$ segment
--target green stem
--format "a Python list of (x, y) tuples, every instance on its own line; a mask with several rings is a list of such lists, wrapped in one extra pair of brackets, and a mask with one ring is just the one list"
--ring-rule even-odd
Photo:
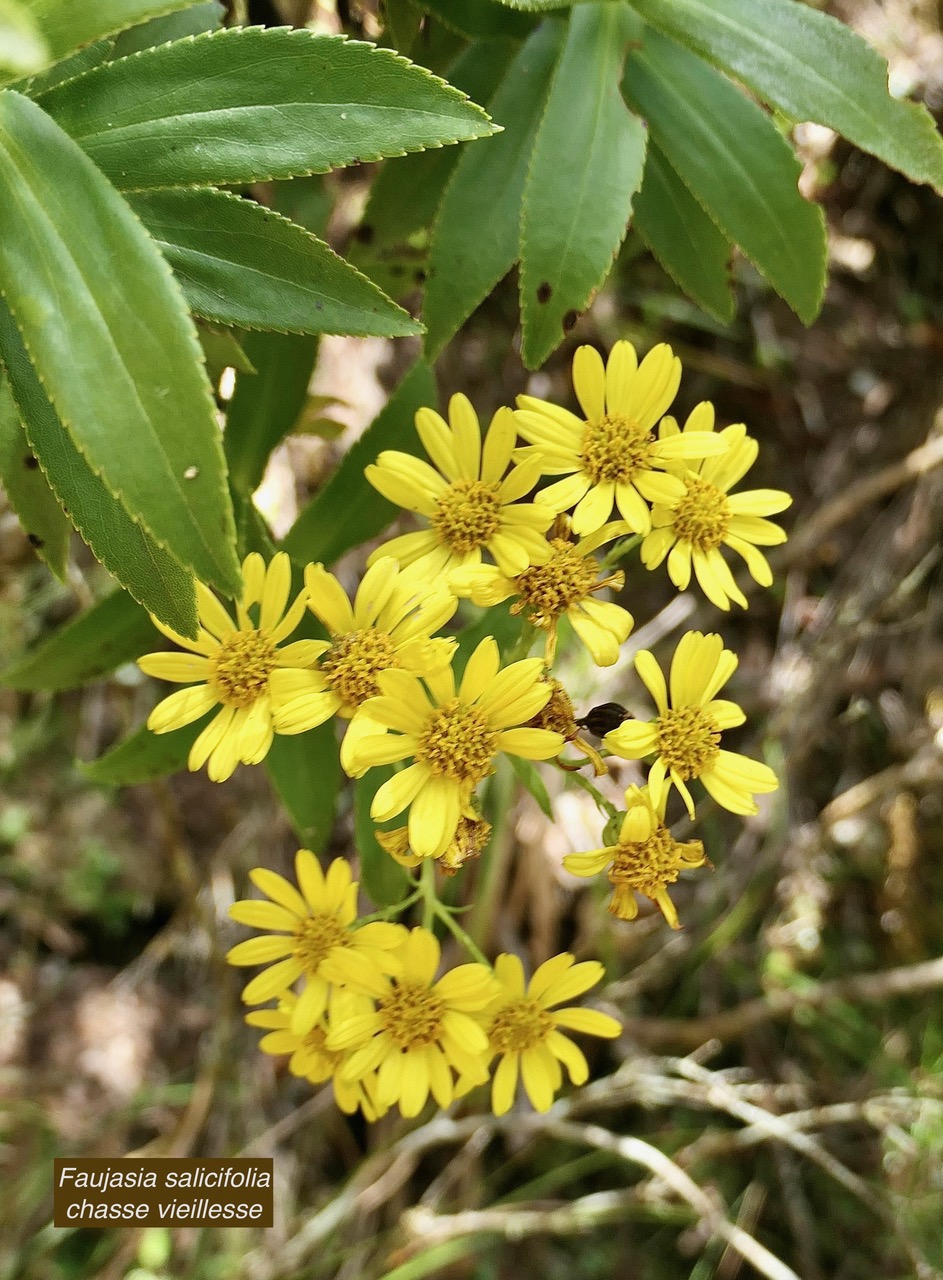
[(435, 885), (435, 860), (427, 857), (422, 865), (419, 893), (423, 900), (423, 928), (430, 930), (434, 919), (438, 918), (475, 960), (482, 964), (488, 965), (487, 959), (470, 936), (457, 922), (450, 911), (438, 898)]
[(522, 622), (522, 630), (519, 638), (508, 658), (509, 663), (527, 658), (532, 647), (538, 629), (525, 617)]
[(643, 541), (643, 536), (638, 533), (613, 543), (602, 562), (602, 568), (608, 569), (615, 565)]
[(397, 903), (359, 918), (358, 925), (378, 921), (385, 921), (400, 914), (406, 910), (423, 895), (420, 888), (416, 888), (408, 897)]
[(430, 904), (435, 915), (477, 962), (490, 967), (488, 960), (467, 932), (462, 928), (443, 904), (435, 897)]
[(598, 808), (605, 813), (610, 819), (616, 817), (619, 812), (616, 806), (603, 796), (595, 785), (588, 779), (577, 772), (568, 772), (567, 776), (585, 791), (592, 796)]

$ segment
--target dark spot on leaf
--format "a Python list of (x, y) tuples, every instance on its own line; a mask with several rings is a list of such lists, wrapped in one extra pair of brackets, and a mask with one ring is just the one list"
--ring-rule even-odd
[(568, 333), (574, 327), (579, 317), (579, 313), (574, 310), (570, 310), (563, 317), (562, 322), (563, 332)]
[(32, 546), (38, 549), (44, 547), (44, 540), (32, 533), (28, 533), (28, 540)]
[(319, 311), (323, 311), (324, 307), (323, 303), (319, 302), (315, 302), (315, 309)]
[(33, 454), (29, 454), (24, 457), (23, 462), (24, 467), (29, 470), (35, 470), (40, 466), (37, 459)]
[(361, 243), (367, 245), (373, 241), (375, 234), (375, 230), (373, 226), (365, 223), (357, 227), (354, 233), (355, 239)]
[(550, 283), (545, 281), (540, 284), (536, 291), (536, 296), (539, 303), (544, 304), (548, 302), (552, 296), (553, 291)]
[(426, 271), (420, 268), (415, 271), (414, 276), (416, 283), (421, 284), (425, 282), (427, 278), (427, 274)]

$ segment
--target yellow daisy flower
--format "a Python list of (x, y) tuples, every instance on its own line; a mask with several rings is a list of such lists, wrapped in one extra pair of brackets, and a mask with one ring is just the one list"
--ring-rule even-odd
[(556, 955), (538, 967), (526, 988), (522, 963), (515, 954), (500, 954), (495, 961), (495, 976), (503, 990), (482, 1015), (491, 1052), (501, 1056), (492, 1081), (492, 1108), (496, 1116), (505, 1114), (513, 1103), (519, 1076), (536, 1111), (547, 1112), (562, 1084), (561, 1062), (566, 1068), (572, 1084), (581, 1085), (588, 1079), (589, 1071), (585, 1056), (575, 1043), (562, 1033), (562, 1029), (609, 1038), (619, 1036), (621, 1028), (617, 1020), (598, 1011), (572, 1007), (552, 1008), (585, 992), (604, 977), (603, 966), (594, 960), (575, 964), (571, 953)]
[[(717, 437), (728, 444), (724, 455), (708, 458), (676, 472), (685, 487), (681, 497), (652, 507), (652, 529), (641, 545), (641, 560), (648, 569), (656, 569), (667, 557), (669, 577), (680, 591), (688, 587), (692, 571), (708, 599), (721, 609), (728, 610), (732, 599), (745, 608), (747, 603), (719, 549), (725, 544), (743, 558), (752, 576), (761, 586), (771, 586), (773, 573), (758, 546), (778, 545), (787, 539), (781, 527), (764, 517), (786, 510), (793, 500), (785, 491), (764, 489), (729, 495), (729, 490), (742, 479), (757, 458), (758, 446), (741, 423), (722, 430)], [(704, 401), (688, 417), (682, 434), (714, 431), (714, 408)], [(680, 430), (674, 418), (665, 417), (659, 425), (660, 440), (677, 439)]]
[(476, 605), (488, 608), (516, 595), (511, 614), (523, 614), (532, 624), (546, 631), (545, 663), (549, 666), (554, 660), (559, 622), (565, 615), (597, 665), (610, 666), (616, 662), (621, 644), (626, 640), (634, 624), (630, 612), (612, 602), (594, 600), (593, 594), (604, 589), (620, 590), (624, 584), (624, 573), (619, 571), (600, 577), (600, 564), (591, 554), (605, 543), (629, 531), (626, 523), (618, 521), (607, 524), (588, 537), (575, 542), (563, 532), (548, 539), (552, 554), (546, 564), (531, 566), (515, 577), (507, 577), (497, 566), (479, 565), (457, 570), (449, 576), (449, 585), (457, 595), (471, 598)]
[[(366, 572), (351, 604), (341, 584), (320, 564), (309, 564), (304, 571), (308, 606), (326, 628), (331, 640), (310, 642), (311, 667), (279, 678), (280, 705), (276, 718), (277, 732), (296, 734), (312, 728), (336, 714), (349, 720), (365, 700), (379, 694), (378, 672), (396, 667), (418, 675), (447, 666), (457, 643), (451, 639), (431, 637), (453, 616), (458, 603), (449, 591), (425, 587), (413, 576), (402, 574), (396, 560), (383, 555)], [(351, 748), (346, 735), (340, 752), (343, 763)]]
[[(281, 646), (303, 618), (306, 601), (302, 592), (288, 608), (291, 585), (291, 565), (287, 553), (277, 553), (267, 568), (261, 556), (253, 552), (243, 561), (243, 591), (236, 605), (236, 621), (212, 592), (202, 583), (196, 584), (200, 628), (196, 640), (181, 636), (152, 615), (154, 626), (188, 653), (151, 653), (137, 660), (143, 673), (190, 687), (176, 691), (159, 703), (150, 714), (146, 727), (161, 735), (194, 722), (218, 705), (221, 709), (197, 737), (188, 756), (188, 768), (195, 772), (208, 763), (208, 776), (218, 783), (230, 778), (238, 763), (255, 764), (262, 762), (278, 729), (276, 721), (285, 685), (312, 665), (318, 651), (315, 642), (304, 640)], [(258, 605), (257, 623), (249, 614)]]
[(634, 533), (647, 534), (652, 527), (648, 503), (668, 503), (683, 496), (683, 485), (669, 470), (677, 462), (722, 453), (723, 443), (715, 436), (656, 439), (653, 428), (672, 404), (680, 383), (681, 365), (667, 344), (658, 344), (639, 365), (634, 347), (627, 340), (615, 343), (606, 366), (593, 346), (578, 347), (573, 360), (573, 383), (584, 418), (553, 404), (525, 395), (517, 397), (518, 410), (514, 414), (518, 431), (534, 448), (518, 451), (518, 458), (540, 458), (542, 474), (565, 476), (538, 493), (537, 499), (559, 513), (574, 508), (573, 529), (580, 535), (592, 534), (610, 519), (614, 504)]
[(485, 638), (470, 657), (457, 693), (452, 668), (426, 674), (424, 682), (402, 670), (385, 671), (377, 677), (383, 695), (363, 704), (363, 714), (389, 732), (360, 736), (353, 748), (352, 770), (358, 775), (375, 765), (413, 761), (379, 788), (371, 806), (371, 818), (380, 823), (389, 821), (409, 807), (408, 840), (413, 853), (422, 858), (440, 858), (455, 838), (461, 816), (468, 811), (475, 786), (493, 771), (493, 761), (500, 751), (530, 759), (549, 759), (564, 746), (562, 734), (524, 726), (550, 700), (551, 687), (542, 680), (543, 665), (541, 659), (524, 659), (501, 670), (498, 648), (493, 638)]
[(672, 929), (681, 928), (677, 914), (666, 887), (677, 880), (682, 869), (706, 865), (702, 841), (678, 842), (664, 823), (668, 791), (663, 791), (659, 806), (653, 805), (646, 788), (630, 787), (625, 794), (627, 810), (622, 823), (617, 844), (587, 852), (565, 855), (563, 866), (575, 876), (591, 877), (608, 868), (608, 877), (614, 891), (607, 910), (621, 920), (634, 920), (639, 912), (635, 893), (645, 895), (656, 904)]
[(361, 1011), (366, 998), (350, 992), (335, 989), (332, 993), (329, 1015), (321, 1018), (305, 1035), (299, 1035), (290, 1029), (297, 998), (291, 990), (283, 994), (276, 1008), (250, 1011), (244, 1018), (248, 1025), (263, 1029), (268, 1033), (259, 1041), (259, 1049), (269, 1055), (289, 1057), (288, 1068), (294, 1076), (307, 1079), (311, 1084), (320, 1084), (330, 1079), (336, 1103), (344, 1114), (353, 1114), (360, 1108), (369, 1122), (373, 1122), (386, 1112), (376, 1101), (376, 1073), (352, 1083), (341, 1080), (338, 1074), (348, 1055), (343, 1052), (328, 1050), (326, 1044), (332, 1018), (341, 1021)]
[[(491, 824), (477, 815), (470, 807), (460, 818), (454, 838), (444, 852), (437, 860), (441, 871), (448, 876), (455, 875), (465, 862), (480, 856), (490, 837)], [(413, 853), (409, 845), (408, 827), (405, 826), (387, 831), (377, 830), (374, 834), (379, 844), (402, 866), (413, 869), (424, 861), (422, 857)]]
[(738, 705), (715, 696), (737, 668), (737, 656), (724, 648), (720, 635), (688, 631), (678, 644), (670, 668), (670, 705), (664, 676), (653, 654), (644, 650), (635, 656), (636, 670), (655, 701), (658, 714), (651, 722), (629, 719), (604, 736), (603, 743), (613, 754), (632, 761), (656, 754), (648, 779), (651, 802), (657, 809), (673, 783), (679, 790), (692, 817), (695, 805), (686, 783), (697, 777), (717, 803), (735, 813), (745, 816), (759, 812), (753, 795), (777, 790), (779, 783), (769, 766), (720, 747), (722, 731), (743, 724), (746, 716)]
[[(407, 935), (403, 925), (374, 921), (355, 928), (357, 883), (352, 881), (349, 862), (339, 858), (334, 860), (325, 875), (312, 851), (298, 850), (295, 866), (300, 893), (287, 879), (264, 867), (250, 870), (250, 879), (270, 900), (239, 900), (230, 907), (229, 916), (238, 923), (270, 932), (235, 945), (225, 957), (232, 965), (270, 965), (247, 984), (241, 996), (247, 1004), (260, 1004), (283, 995), (300, 978), (304, 977), (305, 987), (292, 1010), (292, 1031), (303, 1036), (321, 1019), (328, 1005), (332, 985), (343, 981), (347, 969), (363, 970), (368, 978), (398, 972), (401, 966), (393, 953)], [(339, 961), (349, 959), (351, 964), (341, 968)]]
[(412, 928), (401, 950), (402, 972), (393, 978), (376, 975), (369, 982), (350, 965), (350, 984), (372, 996), (376, 1006), (371, 1011), (333, 1020), (326, 1046), (333, 1051), (349, 1051), (349, 1058), (340, 1071), (340, 1080), (353, 1083), (377, 1071), (377, 1101), (380, 1106), (398, 1105), (404, 1117), (416, 1116), (425, 1104), (430, 1092), (440, 1107), (449, 1107), (454, 1095), (453, 1071), (480, 1084), (487, 1079), (486, 1055), (489, 1046), (484, 1030), (472, 1015), (483, 1009), (495, 995), (496, 983), (489, 967), (481, 964), (465, 964), (451, 970), (435, 982), (440, 959), (440, 945), (432, 933), (422, 928)]
[(455, 394), (449, 403), (449, 425), (432, 409), (423, 408), (416, 414), (416, 430), (433, 466), (402, 451), (385, 451), (364, 471), (369, 482), (390, 501), (427, 519), (430, 528), (395, 538), (374, 553), (391, 555), (430, 581), (457, 567), (480, 562), (486, 550), (506, 574), (520, 573), (531, 563), (542, 563), (549, 554), (543, 534), (554, 518), (546, 507), (519, 501), (533, 488), (540, 474), (539, 462), (531, 461), (508, 470), (517, 437), (511, 409), (498, 409), (483, 442), (476, 412), (464, 394)]

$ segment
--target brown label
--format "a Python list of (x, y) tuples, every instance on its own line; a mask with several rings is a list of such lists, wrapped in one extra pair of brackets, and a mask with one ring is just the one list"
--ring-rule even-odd
[(55, 1227), (105, 1226), (273, 1226), (273, 1160), (269, 1158), (54, 1158), (54, 1223)]

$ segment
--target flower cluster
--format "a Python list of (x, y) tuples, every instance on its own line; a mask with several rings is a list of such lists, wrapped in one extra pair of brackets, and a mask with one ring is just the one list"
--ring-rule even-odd
[[(234, 920), (267, 931), (230, 951), (232, 964), (268, 964), (243, 992), (248, 1004), (275, 1004), (248, 1014), (249, 1023), (264, 1028), (263, 1051), (288, 1055), (290, 1071), (316, 1082), (331, 1079), (339, 1106), (375, 1117), (396, 1103), (404, 1115), (416, 1115), (430, 1094), (442, 1107), (486, 1079), (493, 1061), (492, 1104), (499, 1114), (510, 1107), (520, 1077), (533, 1104), (543, 1109), (562, 1085), (561, 1062), (574, 1084), (587, 1078), (586, 1061), (562, 1029), (614, 1036), (618, 1025), (603, 1014), (555, 1007), (588, 989), (603, 975), (597, 963), (559, 955), (541, 965), (527, 985), (519, 959), (504, 954), (490, 967), (435, 894), (433, 866), (451, 876), (486, 849), (490, 833), (485, 785), (502, 755), (604, 774), (611, 758), (648, 762), (646, 786), (631, 785), (606, 847), (566, 856), (564, 866), (578, 877), (606, 873), (613, 889), (610, 911), (622, 921), (636, 917), (638, 894), (653, 900), (672, 927), (680, 927), (668, 890), (683, 869), (708, 865), (701, 841), (675, 839), (667, 815), (674, 791), (693, 819), (697, 787), (734, 814), (756, 814), (756, 797), (778, 787), (768, 766), (722, 746), (723, 734), (746, 721), (738, 704), (718, 696), (738, 665), (719, 635), (691, 631), (679, 639), (667, 679), (652, 652), (637, 652), (634, 667), (656, 706), (648, 720), (621, 714), (579, 718), (552, 667), (572, 632), (598, 668), (613, 667), (634, 627), (633, 614), (614, 595), (626, 587), (626, 559), (634, 548), (648, 571), (663, 565), (679, 591), (694, 583), (722, 611), (748, 602), (723, 549), (738, 555), (757, 584), (770, 586), (772, 573), (760, 548), (784, 541), (785, 533), (768, 518), (789, 506), (789, 495), (771, 488), (733, 492), (757, 458), (758, 446), (741, 423), (716, 430), (713, 406), (701, 402), (681, 426), (670, 414), (682, 369), (670, 346), (659, 344), (641, 360), (624, 340), (604, 360), (592, 346), (577, 349), (572, 367), (578, 412), (526, 395), (496, 412), (484, 433), (466, 396), (453, 395), (446, 418), (426, 407), (415, 418), (425, 458), (387, 449), (365, 471), (371, 486), (422, 524), (376, 548), (352, 597), (322, 563), (294, 568), (286, 554), (245, 557), (242, 593), (230, 611), (202, 584), (198, 589), (199, 635), (187, 639), (154, 620), (178, 650), (141, 657), (142, 671), (184, 686), (157, 704), (147, 723), (156, 734), (182, 728), (214, 713), (192, 742), (188, 766), (221, 782), (267, 755), (275, 735), (300, 735), (334, 718), (343, 731), (340, 762), (353, 779), (384, 768), (370, 806), (379, 849), (419, 876), (406, 903), (360, 922), (349, 865), (337, 859), (325, 874), (310, 851), (297, 855), (297, 887), (261, 867), (251, 877), (268, 899), (235, 903)], [(505, 646), (485, 633), (473, 647), (453, 621), (472, 606), (488, 611), (507, 602), (521, 633)], [(438, 978), (439, 944), (428, 927), (437, 918), (475, 958)], [(393, 922), (421, 897), (424, 927)], [(563, 760), (566, 745), (583, 757)]]

